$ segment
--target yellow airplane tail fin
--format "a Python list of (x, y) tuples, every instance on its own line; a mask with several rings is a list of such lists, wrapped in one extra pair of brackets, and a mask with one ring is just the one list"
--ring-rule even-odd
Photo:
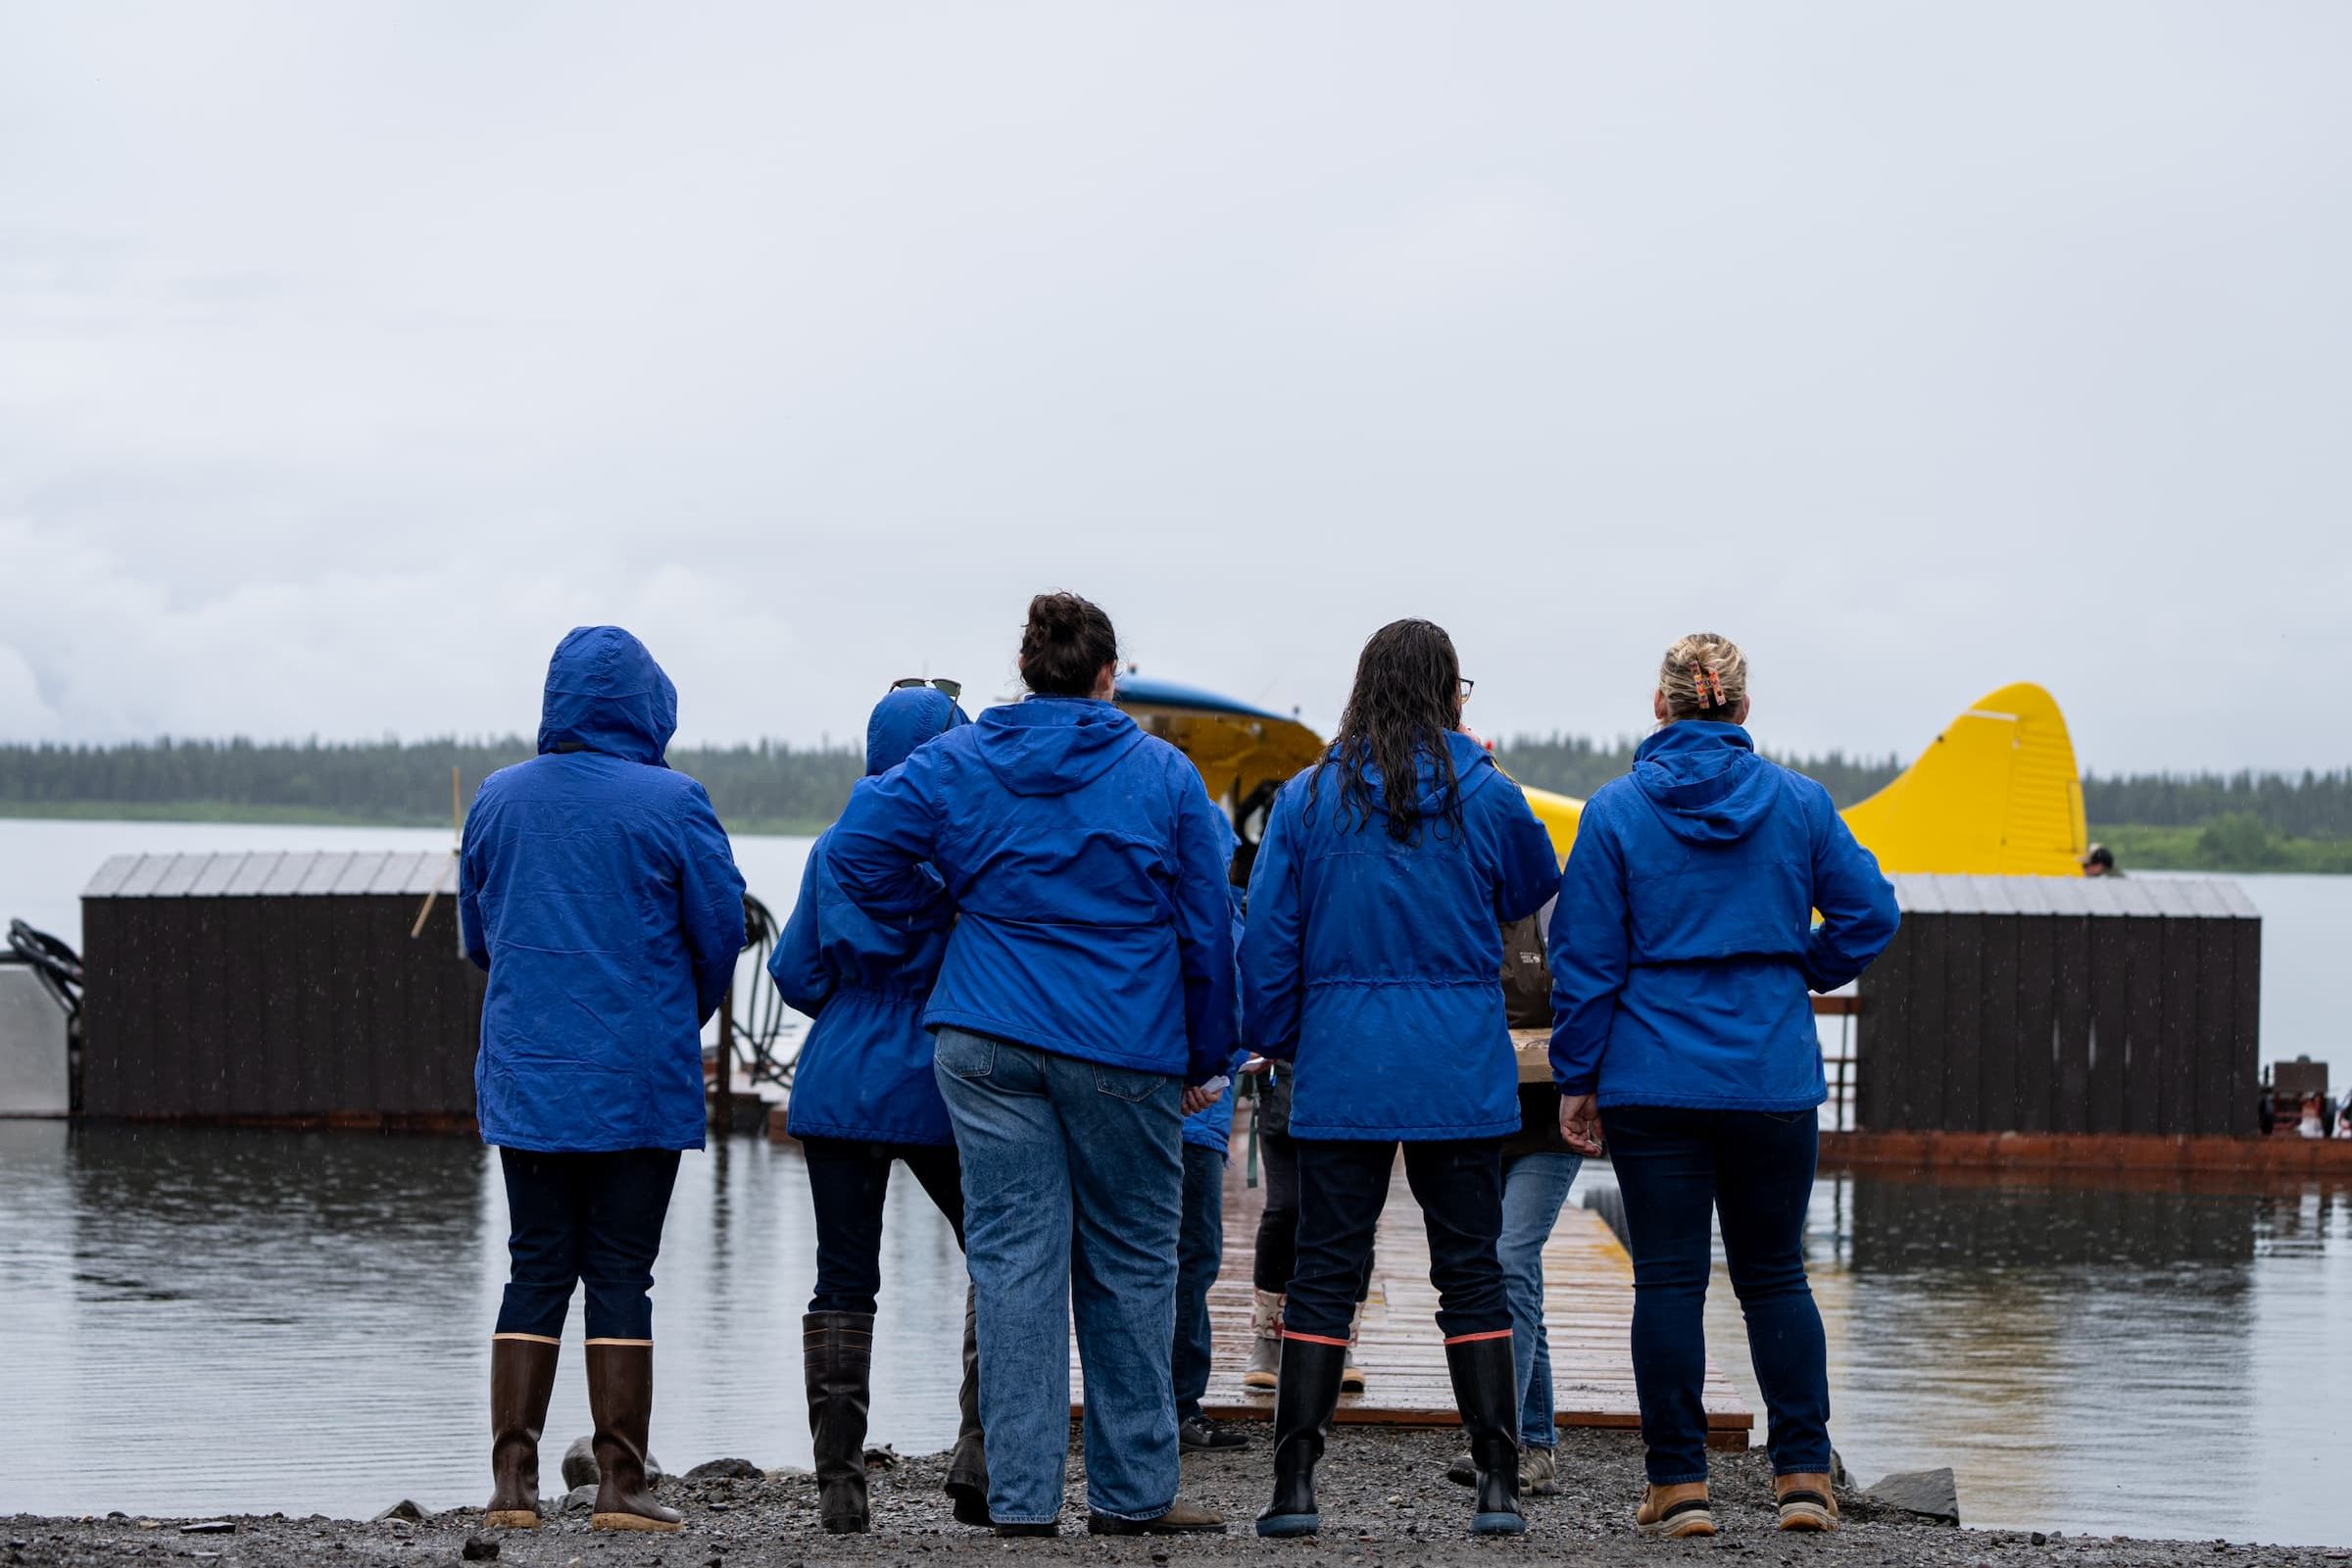
[(1843, 815), (1858, 840), (1874, 853), (1886, 872), (2079, 876), (2087, 834), (2080, 777), (2065, 719), (2051, 694), (2035, 684), (2016, 683), (1990, 693), (1949, 723), (1907, 771)]

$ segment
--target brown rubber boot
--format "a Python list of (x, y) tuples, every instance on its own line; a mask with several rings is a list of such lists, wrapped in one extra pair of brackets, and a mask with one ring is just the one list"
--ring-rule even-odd
[(490, 1395), (494, 1490), (485, 1511), (485, 1529), (536, 1529), (539, 1525), (538, 1447), (560, 1353), (560, 1341), (532, 1335), (494, 1334), (491, 1352)]
[(980, 1418), (975, 1292), (967, 1286), (962, 1351), (962, 1378), (959, 1393), (959, 1428), (943, 1486), (953, 1500), (953, 1516), (962, 1524), (984, 1527), (994, 1522), (988, 1510), (989, 1483), (983, 1426)]
[(1711, 1514), (1706, 1482), (1661, 1486), (1649, 1485), (1635, 1520), (1639, 1534), (1656, 1538), (1712, 1537), (1717, 1531)]
[(822, 1529), (831, 1534), (864, 1533), (870, 1518), (864, 1451), (868, 1421), (873, 1314), (831, 1311), (804, 1315), (804, 1364)]
[(651, 1341), (590, 1340), (586, 1346), (588, 1387), (594, 1429), (592, 1445), (601, 1479), (591, 1518), (592, 1529), (650, 1532), (676, 1532), (683, 1528), (683, 1514), (654, 1502), (645, 1470), (653, 1392)]
[(1835, 1532), (1840, 1528), (1840, 1514), (1834, 1495), (1831, 1476), (1823, 1473), (1794, 1473), (1775, 1477), (1778, 1511), (1778, 1529), (1788, 1532)]

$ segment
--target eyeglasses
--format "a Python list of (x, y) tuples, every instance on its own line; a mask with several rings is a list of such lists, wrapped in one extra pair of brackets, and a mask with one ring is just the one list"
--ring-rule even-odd
[(892, 682), (891, 690), (931, 688), (949, 697), (952, 702), (959, 699), (962, 688), (960, 682), (944, 678), (918, 677), (905, 677)]
[(1469, 678), (1458, 678), (1458, 693), (1460, 700), (1467, 702), (1471, 696), (1476, 681)]

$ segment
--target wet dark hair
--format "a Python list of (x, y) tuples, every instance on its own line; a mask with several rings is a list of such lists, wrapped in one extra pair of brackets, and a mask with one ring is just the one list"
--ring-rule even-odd
[(1426, 754), (1434, 762), (1444, 791), (1441, 817), (1458, 833), (1462, 827), (1460, 793), (1448, 736), (1459, 727), (1459, 663), (1454, 646), (1445, 629), (1423, 619), (1400, 619), (1379, 629), (1367, 642), (1359, 658), (1353, 687), (1331, 751), (1310, 775), (1306, 810), (1313, 814), (1326, 766), (1339, 764), (1338, 808), (1343, 828), (1352, 816), (1358, 826), (1370, 823), (1376, 807), (1364, 773), (1366, 765), (1377, 766), (1385, 785), (1387, 833), (1397, 842), (1415, 841), (1425, 820), (1418, 798), (1419, 760)]
[(1118, 655), (1115, 632), (1108, 616), (1096, 604), (1067, 591), (1039, 594), (1030, 603), (1019, 654), (1019, 674), (1033, 693), (1061, 696), (1090, 696), (1103, 664), (1115, 662)]

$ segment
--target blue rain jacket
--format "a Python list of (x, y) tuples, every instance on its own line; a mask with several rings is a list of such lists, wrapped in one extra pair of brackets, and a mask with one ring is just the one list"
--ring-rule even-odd
[[(1388, 835), (1384, 814), (1360, 822), (1339, 807), (1339, 759), (1330, 759), (1312, 813), (1306, 808), (1311, 768), (1287, 783), (1275, 802), (1250, 879), (1248, 927), (1242, 943), (1245, 1038), (1264, 1056), (1294, 1061), (1290, 1132), (1297, 1139), (1419, 1141), (1505, 1137), (1520, 1128), (1517, 1072), (1501, 994), (1501, 923), (1532, 915), (1555, 892), (1558, 863), (1546, 833), (1518, 789), (1470, 736), (1449, 736), (1464, 820), (1460, 833), (1436, 815), (1441, 799), (1434, 758), (1424, 758), (1416, 786), (1428, 813), (1416, 842), (1399, 844)], [(1367, 765), (1366, 781), (1384, 804), (1387, 784)]]
[(1038, 696), (985, 710), (975, 722), (918, 749), (903, 765), (858, 789), (827, 838), (827, 866), (845, 895), (875, 919), (898, 919), (924, 909), (936, 896), (923, 863), (933, 866), (959, 913), (923, 1020), (930, 1029), (955, 1026), (1068, 1056), (1202, 1083), (1224, 1069), (1235, 1048), (1233, 949), (1226, 888), (1232, 830), (1189, 760), (1110, 704), (1087, 699)]
[(1856, 978), (1890, 941), (1899, 920), (1893, 893), (1870, 853), (1857, 844), (1821, 785), (1756, 756), (1744, 728), (1688, 719), (1671, 724), (1643, 741), (1630, 775), (1603, 786), (1585, 807), (1548, 935), (1555, 1017), (1550, 1059), (1563, 1094), (1596, 1093), (1601, 1106), (1633, 1104), (1788, 1112), (1819, 1105), (1828, 1095), (1808, 991), (1830, 991)]
[(706, 1134), (700, 1030), (728, 989), (745, 936), (744, 883), (704, 788), (662, 761), (676, 719), (676, 689), (640, 641), (617, 626), (573, 629), (550, 661), (535, 758), (485, 778), (464, 826), (459, 906), (466, 950), (489, 973), (475, 1075), (480, 1135), (490, 1144), (544, 1152), (703, 1148)]
[[(933, 1045), (921, 1017), (954, 923), (954, 906), (935, 877), (934, 903), (903, 917), (877, 920), (850, 902), (826, 868), (826, 834), (811, 850), (793, 910), (767, 965), (785, 1003), (815, 1019), (797, 1060), (787, 1125), (794, 1137), (835, 1138), (893, 1145), (951, 1146), (955, 1137), (933, 1071)], [(866, 735), (866, 775), (855, 788), (896, 766), (920, 746), (970, 721), (956, 704), (936, 689), (912, 688), (890, 692), (873, 711)]]

